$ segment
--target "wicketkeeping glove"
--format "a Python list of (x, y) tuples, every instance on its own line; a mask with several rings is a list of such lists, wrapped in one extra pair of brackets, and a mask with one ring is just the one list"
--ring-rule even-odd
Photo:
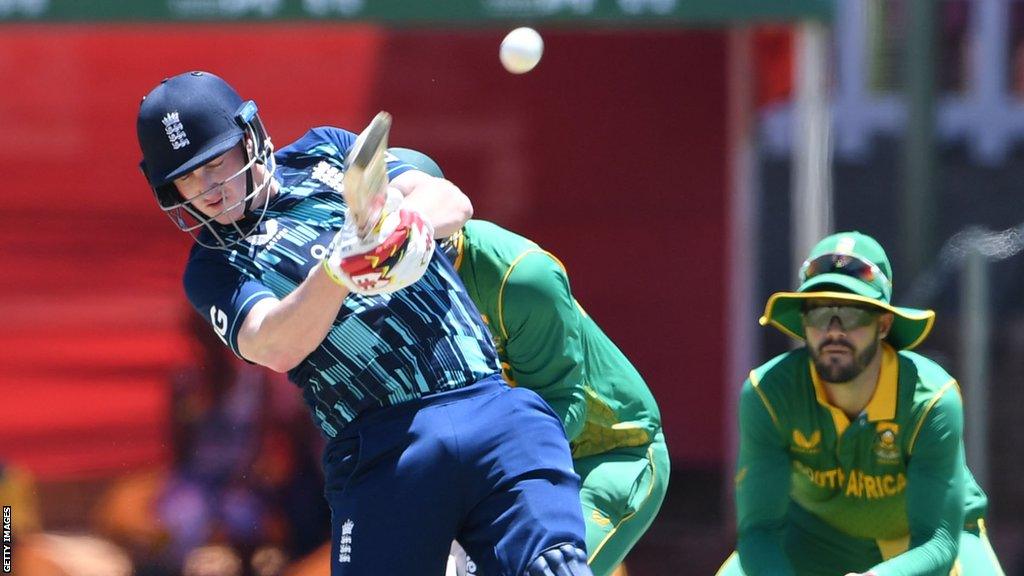
[(435, 247), (433, 227), (418, 212), (399, 208), (404, 195), (396, 189), (391, 188), (378, 222), (363, 239), (357, 234), (355, 224), (348, 220), (332, 241), (329, 256), (324, 261), (324, 267), (331, 278), (353, 292), (366, 295), (389, 293), (413, 284), (422, 277), (432, 256)]

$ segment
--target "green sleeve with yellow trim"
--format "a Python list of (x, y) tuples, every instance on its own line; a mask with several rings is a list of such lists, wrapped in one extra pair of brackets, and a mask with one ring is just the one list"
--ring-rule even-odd
[(958, 546), (965, 515), (965, 492), (966, 478), (962, 435), (963, 417), (960, 397), (953, 388), (942, 395), (923, 416), (924, 420), (913, 444), (907, 468), (906, 506), (910, 532), (910, 546), (908, 550), (876, 566), (873, 570), (878, 576), (948, 576), (958, 553)]
[(549, 254), (538, 250), (524, 255), (510, 271), (501, 292), (499, 305), (501, 326), (507, 335), (504, 352), (511, 378), (518, 385), (534, 390), (549, 404), (563, 422), (567, 438), (572, 442), (583, 429), (587, 408), (584, 383), (580, 314), (572, 297), (567, 275), (559, 263)]
[(785, 443), (775, 422), (766, 398), (762, 397), (753, 382), (748, 379), (744, 384), (740, 395), (739, 406), (740, 439), (736, 483), (736, 497), (738, 540), (737, 549), (743, 570), (749, 576), (765, 575), (780, 576), (793, 575), (794, 571), (783, 548), (783, 536), (787, 507), (790, 500), (791, 466)]

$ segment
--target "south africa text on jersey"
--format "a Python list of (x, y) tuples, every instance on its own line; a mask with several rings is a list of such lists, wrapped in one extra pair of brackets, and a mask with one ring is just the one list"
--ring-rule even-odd
[(907, 481), (904, 473), (871, 475), (857, 469), (847, 472), (840, 468), (825, 470), (816, 470), (800, 462), (793, 461), (794, 471), (805, 477), (818, 487), (842, 490), (844, 496), (865, 499), (878, 499), (896, 496), (903, 493), (906, 487)]

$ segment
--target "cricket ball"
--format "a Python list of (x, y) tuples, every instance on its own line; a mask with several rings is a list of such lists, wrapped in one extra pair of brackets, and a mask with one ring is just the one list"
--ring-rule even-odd
[(541, 35), (535, 30), (528, 27), (521, 27), (513, 30), (507, 34), (501, 43), (499, 54), (500, 60), (505, 69), (514, 74), (522, 74), (530, 71), (538, 64), (543, 53), (544, 44)]

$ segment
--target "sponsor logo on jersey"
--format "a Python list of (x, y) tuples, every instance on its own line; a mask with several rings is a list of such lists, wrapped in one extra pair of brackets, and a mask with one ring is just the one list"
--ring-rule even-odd
[(258, 233), (246, 237), (246, 241), (255, 246), (266, 246), (271, 249), (285, 234), (286, 230), (280, 228), (279, 222), (275, 219), (267, 219), (260, 225)]
[(806, 454), (816, 454), (820, 452), (821, 434), (821, 430), (816, 430), (808, 437), (803, 434), (801, 430), (793, 429), (792, 434), (792, 439), (793, 443), (792, 450), (799, 453)]
[(899, 425), (893, 422), (879, 422), (876, 427), (876, 434), (873, 449), (879, 463), (892, 464), (899, 463), (901, 456), (901, 452), (898, 440)]
[(323, 183), (340, 194), (343, 190), (343, 171), (336, 167), (325, 161), (320, 161), (314, 168), (311, 174), (312, 178)]
[(175, 111), (167, 114), (163, 117), (162, 122), (165, 127), (166, 134), (173, 149), (177, 150), (190, 144), (187, 135), (179, 118), (179, 112)]

